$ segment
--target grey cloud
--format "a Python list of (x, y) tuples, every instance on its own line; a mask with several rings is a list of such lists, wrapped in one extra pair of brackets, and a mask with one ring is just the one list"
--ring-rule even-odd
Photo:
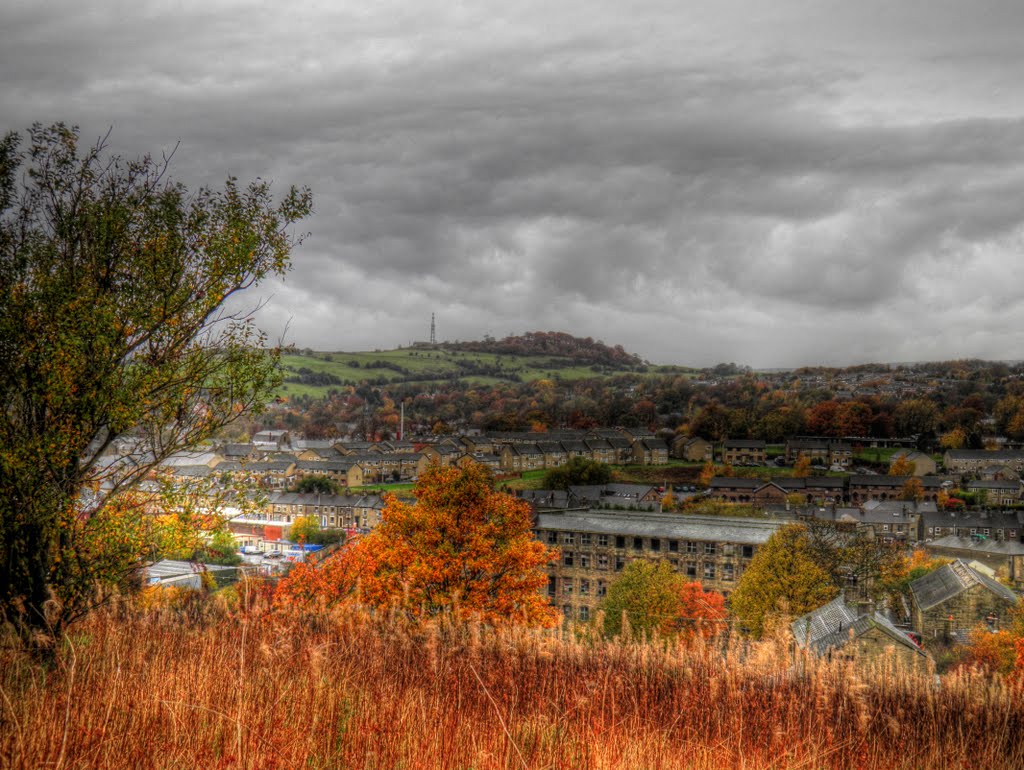
[[(122, 152), (162, 151), (181, 141), (173, 172), (189, 182), (218, 183), (227, 173), (309, 184), (317, 196), (311, 236), (260, 318), (302, 344), (337, 348), (378, 347), (419, 338), (432, 310), (443, 318), (443, 336), (466, 338), (568, 324), (570, 331), (623, 344), (653, 359), (705, 363), (728, 359), (760, 364), (908, 357), (905, 338), (888, 330), (885, 319), (897, 313), (918, 340), (941, 322), (970, 333), (927, 349), (961, 356), (1009, 345), (1008, 326), (974, 301), (936, 322), (954, 273), (967, 275), (965, 286), (1006, 306), (1009, 292), (986, 285), (984, 270), (1006, 270), (1019, 249), (1024, 195), (1024, 119), (1006, 107), (1024, 92), (1005, 72), (1023, 64), (1007, 30), (1021, 18), (1015, 4), (995, 3), (987, 22), (947, 4), (894, 8), (889, 4), (775, 4), (769, 9), (726, 0), (715, 3), (642, 2), (633, 14), (612, 3), (474, 5), (385, 3), (282, 13), (259, 4), (67, 4), (58, 10), (24, 2), (0, 12), (0, 113), (7, 129), (59, 118), (81, 123), (87, 137), (115, 127), (112, 145)], [(979, 95), (979, 83), (995, 90), (987, 100)]]

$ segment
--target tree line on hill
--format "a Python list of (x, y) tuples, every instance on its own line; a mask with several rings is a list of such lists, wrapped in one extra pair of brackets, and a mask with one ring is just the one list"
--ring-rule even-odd
[[(767, 374), (744, 372), (726, 379), (696, 383), (686, 375), (642, 375), (631, 373), (566, 381), (554, 377), (528, 382), (503, 382), (488, 386), (451, 381), (430, 384), (401, 382), (347, 386), (335, 390), (324, 400), (299, 395), (265, 415), (253, 428), (283, 428), (302, 431), (312, 438), (346, 435), (355, 424), (357, 434), (380, 438), (396, 435), (399, 405), (406, 403), (407, 432), (429, 433), (470, 428), (514, 431), (615, 426), (660, 429), (715, 440), (746, 438), (777, 442), (794, 435), (857, 436), (876, 438), (917, 437), (920, 447), (981, 448), (985, 435), (1002, 435), (1014, 440), (1024, 440), (1024, 382), (1021, 367), (995, 364), (965, 368), (961, 362), (950, 362), (942, 372), (931, 374), (904, 393), (836, 397), (837, 386), (799, 373)], [(846, 370), (830, 370), (834, 380)]]

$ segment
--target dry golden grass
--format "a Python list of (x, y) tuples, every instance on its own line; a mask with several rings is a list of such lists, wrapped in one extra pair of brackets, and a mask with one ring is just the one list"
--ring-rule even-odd
[(273, 616), (184, 603), (176, 608), (122, 608), (92, 615), (66, 640), (55, 668), (44, 669), (21, 653), (7, 650), (0, 658), (0, 767), (11, 768), (477, 768), (1024, 768), (1024, 706), (1019, 693), (979, 676), (948, 676), (940, 683), (887, 670), (856, 675), (842, 666), (794, 666), (783, 641), (744, 648), (740, 643), (700, 642), (691, 647), (613, 642), (554, 632), (486, 629), (472, 624), (435, 623), (425, 628), (354, 612), (315, 618)]

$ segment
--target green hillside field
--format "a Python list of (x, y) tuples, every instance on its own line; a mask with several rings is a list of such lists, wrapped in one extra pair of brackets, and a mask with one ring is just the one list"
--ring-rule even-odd
[[(613, 376), (628, 371), (600, 365), (590, 366), (571, 359), (549, 355), (533, 356), (474, 352), (417, 347), (383, 351), (343, 352), (293, 351), (282, 355), (281, 362), (285, 381), (278, 393), (285, 396), (307, 395), (315, 398), (327, 395), (332, 388), (365, 383), (381, 384), (400, 382), (428, 383), (456, 380), (463, 384), (487, 386), (505, 382), (529, 382), (541, 379), (568, 381), (586, 378)], [(694, 376), (694, 370), (671, 367), (647, 367), (649, 375), (664, 374), (661, 369), (669, 369), (678, 376)], [(324, 381), (327, 376), (335, 379)]]

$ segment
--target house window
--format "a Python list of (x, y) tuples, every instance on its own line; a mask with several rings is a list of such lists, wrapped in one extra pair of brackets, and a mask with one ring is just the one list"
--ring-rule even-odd
[(655, 552), (660, 551), (660, 540), (653, 537), (650, 541), (650, 549)]
[(885, 532), (889, 532), (890, 530), (890, 525), (888, 524), (884, 524), (883, 527), (883, 531)]
[(573, 545), (575, 542), (575, 537), (574, 533), (567, 532), (562, 534), (562, 541), (563, 545)]
[(615, 541), (615, 548), (626, 548), (626, 542), (625, 544), (626, 538), (623, 536), (616, 536)]
[(585, 606), (581, 606), (578, 612), (579, 620), (583, 622), (589, 621), (589, 607)]
[(554, 597), (556, 594), (556, 580), (557, 580), (554, 576), (550, 576), (548, 580), (548, 585), (547, 592), (549, 597)]
[(563, 613), (566, 619), (568, 620), (572, 619), (573, 615), (573, 609), (572, 605), (567, 604), (563, 606)]
[(570, 578), (562, 578), (562, 590), (563, 594), (567, 595), (571, 595), (573, 592), (573, 580)]
[(592, 542), (592, 538), (590, 533), (582, 533), (580, 536), (580, 546), (591, 546)]
[(714, 555), (716, 552), (716, 543), (704, 543), (704, 553), (707, 555)]
[(557, 544), (558, 538), (558, 533), (554, 531), (549, 531), (547, 534), (547, 540), (548, 544)]
[(590, 594), (590, 581), (586, 579), (581, 579), (579, 586), (579, 594), (582, 596), (586, 596)]
[(590, 569), (590, 554), (581, 553), (579, 556), (579, 564), (580, 568), (585, 569)]
[(563, 552), (562, 559), (564, 567), (574, 567), (574, 556), (573, 552)]
[(709, 580), (714, 580), (716, 572), (715, 564), (711, 562), (705, 562), (703, 571), (704, 579)]
[(606, 596), (607, 592), (607, 583), (603, 580), (598, 580), (596, 588), (596, 596), (600, 598)]
[(743, 558), (752, 558), (754, 554), (754, 547), (749, 545), (743, 545), (742, 548), (742, 554), (741, 554)]
[(696, 554), (698, 551), (697, 544), (696, 542), (688, 541), (686, 544), (686, 552), (690, 554)]
[(597, 555), (597, 568), (603, 570), (608, 569), (609, 564), (609, 560), (608, 556), (604, 554)]
[(625, 559), (621, 556), (617, 556), (615, 563), (615, 571), (623, 571), (625, 564)]
[(686, 569), (685, 569), (687, 577), (696, 578), (697, 576), (697, 566), (696, 562), (687, 562), (686, 565)]
[(679, 540), (669, 540), (669, 551), (673, 553), (678, 553), (679, 549)]
[(598, 535), (597, 539), (597, 543), (599, 547), (607, 547), (609, 543), (609, 539), (607, 535)]
[(735, 577), (735, 572), (733, 563), (727, 563), (723, 565), (722, 581), (733, 581)]
[(643, 550), (643, 538), (637, 537), (633, 537), (633, 550)]
[(983, 533), (985, 536), (989, 536), (990, 534), (990, 528), (985, 528), (983, 529)]

